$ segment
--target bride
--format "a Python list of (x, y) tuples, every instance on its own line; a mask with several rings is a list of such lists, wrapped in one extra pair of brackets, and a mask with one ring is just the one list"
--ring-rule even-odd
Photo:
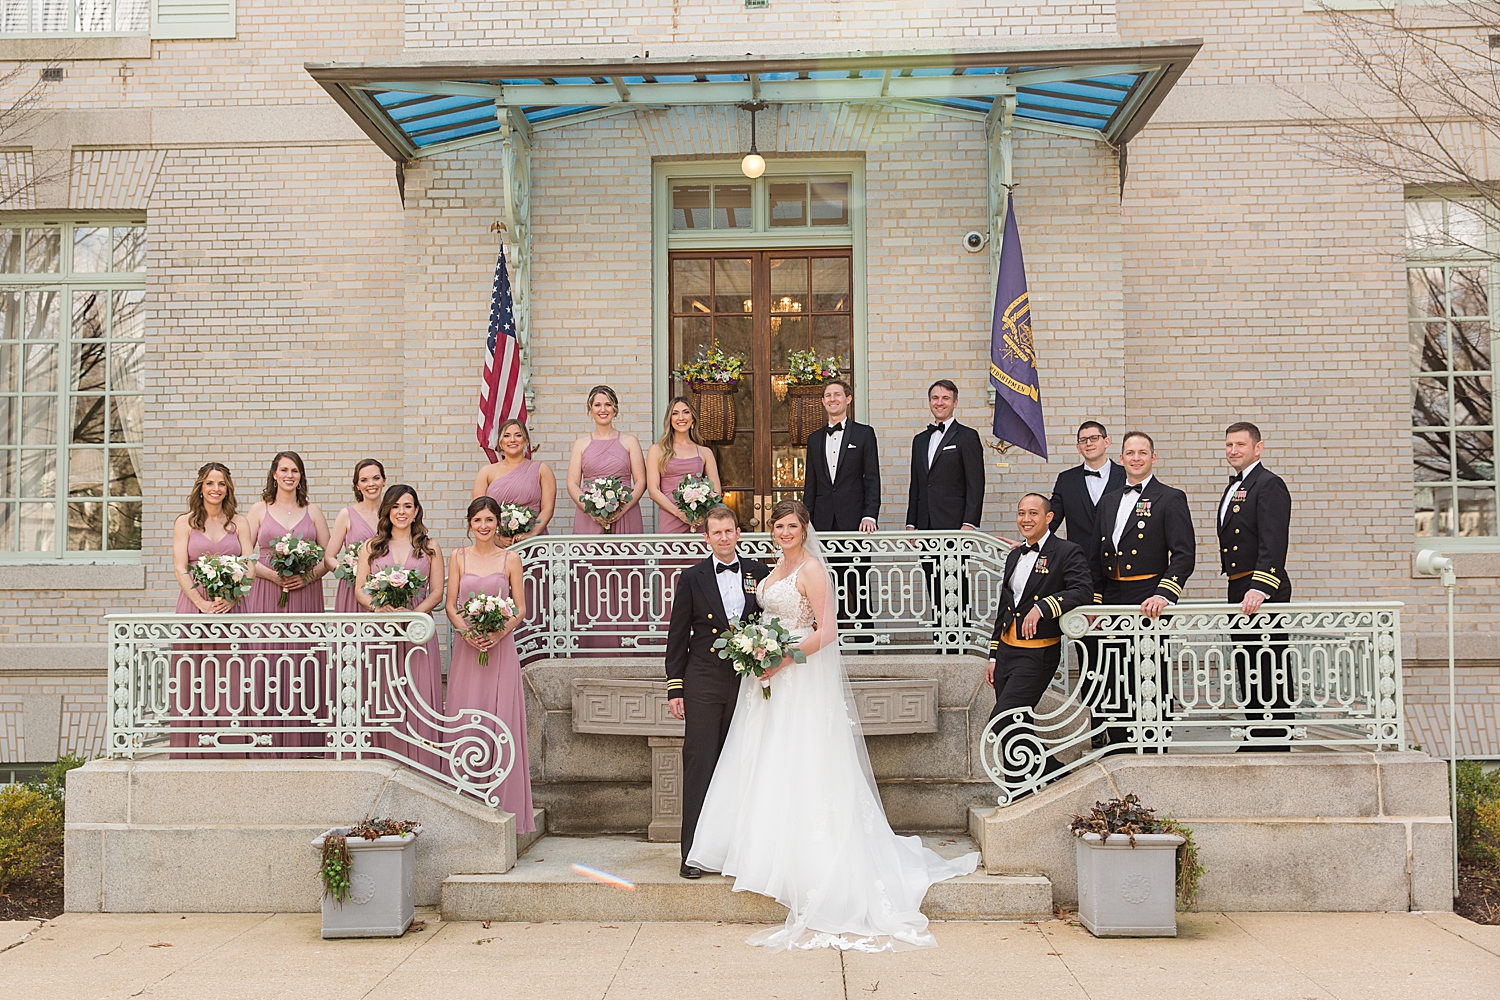
[(764, 698), (754, 677), (742, 680), (729, 732), (702, 809), (688, 864), (735, 877), (734, 891), (750, 891), (776, 899), (790, 910), (784, 926), (754, 934), (748, 942), (775, 950), (829, 947), (866, 951), (936, 946), (919, 906), (931, 883), (973, 872), (979, 858), (975, 852), (950, 861), (921, 846), (919, 837), (898, 837), (891, 831), (876, 787), (838, 647), (834, 589), (805, 506), (788, 499), (772, 508), (772, 533), (783, 554), (775, 570), (758, 586), (757, 599), (766, 614), (777, 616), (797, 638), (808, 659), (799, 665), (789, 657), (764, 675), (773, 696)]

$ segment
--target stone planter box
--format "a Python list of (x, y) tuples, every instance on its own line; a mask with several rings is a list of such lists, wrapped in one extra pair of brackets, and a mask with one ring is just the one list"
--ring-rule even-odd
[(1127, 835), (1113, 834), (1104, 843), (1098, 834), (1089, 833), (1077, 839), (1078, 909), (1079, 920), (1094, 936), (1176, 936), (1176, 850), (1185, 840), (1173, 834), (1136, 834), (1134, 848)]
[[(322, 937), (326, 939), (349, 937), (401, 937), (414, 919), (416, 861), (415, 845), (421, 826), (403, 836), (384, 836), (372, 841), (361, 838), (348, 838), (347, 845), (353, 864), (348, 897), (340, 903), (325, 893), (322, 897)], [(349, 827), (335, 827), (314, 839), (311, 844), (320, 855), (326, 836), (348, 836)]]

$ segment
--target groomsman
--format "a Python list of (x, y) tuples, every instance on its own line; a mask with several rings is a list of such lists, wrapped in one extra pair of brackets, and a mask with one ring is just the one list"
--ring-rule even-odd
[[(1225, 457), (1234, 473), (1220, 500), (1217, 519), (1222, 571), (1228, 579), (1228, 602), (1239, 605), (1243, 614), (1254, 615), (1264, 603), (1290, 603), (1291, 587), (1285, 567), (1289, 541), (1292, 499), (1284, 481), (1260, 463), (1264, 445), (1259, 428), (1249, 421), (1232, 423), (1225, 431)], [(1286, 635), (1278, 633), (1267, 647), (1241, 647), (1235, 651), (1236, 676), (1245, 701), (1247, 723), (1254, 719), (1291, 722), (1286, 682), (1278, 683), (1274, 677), (1286, 650)], [(1284, 727), (1248, 729), (1248, 737), (1282, 737), (1287, 733)], [(1289, 746), (1256, 745), (1248, 741), (1238, 748), (1243, 751), (1289, 751)]]
[(721, 631), (741, 618), (759, 613), (755, 592), (756, 584), (770, 572), (765, 564), (738, 556), (737, 547), (740, 531), (734, 511), (722, 504), (710, 510), (705, 517), (705, 536), (713, 554), (707, 559), (680, 572), (675, 586), (665, 656), (669, 712), (686, 723), (682, 751), (682, 783), (681, 878), (697, 879), (703, 871), (687, 864), (699, 815), (730, 726), (740, 683), (729, 661), (719, 658), (711, 647)]
[[(1127, 481), (1123, 488), (1106, 494), (1098, 505), (1096, 523), (1099, 542), (1091, 558), (1095, 604), (1138, 605), (1141, 613), (1154, 619), (1178, 601), (1195, 565), (1195, 535), (1186, 494), (1154, 479), (1154, 441), (1144, 432), (1131, 431), (1123, 438), (1121, 458)], [(1125, 715), (1136, 691), (1136, 670), (1119, 643), (1100, 643), (1100, 656), (1113, 661), (1116, 674), (1096, 710), (1108, 716)], [(1129, 730), (1113, 726), (1108, 731), (1110, 744), (1128, 744)]]
[[(1019, 499), (1016, 524), (1025, 542), (1008, 553), (1001, 590), (1001, 601), (992, 636), (986, 682), (995, 689), (996, 701), (991, 717), (1015, 715), (996, 725), (1005, 744), (1026, 727), (1006, 732), (1011, 725), (1026, 720), (1022, 709), (1036, 709), (1061, 660), (1062, 642), (1059, 620), (1064, 613), (1092, 600), (1092, 578), (1083, 548), (1050, 532), (1054, 516), (1047, 497), (1030, 492)], [(1057, 762), (1049, 757), (1044, 766), (1043, 775), (1057, 769)], [(1002, 761), (1008, 757), (1002, 748)]]
[(1082, 458), (1081, 465), (1063, 470), (1057, 477), (1051, 496), (1051, 508), (1054, 515), (1052, 531), (1066, 529), (1067, 538), (1083, 547), (1086, 554), (1091, 556), (1099, 541), (1095, 528), (1097, 506), (1104, 495), (1126, 486), (1126, 474), (1123, 466), (1111, 460), (1107, 453), (1111, 443), (1106, 428), (1097, 421), (1089, 420), (1081, 424), (1077, 432), (1077, 449)]
[[(824, 386), (823, 405), (828, 418), (825, 426), (809, 434), (806, 453), (803, 502), (810, 513), (813, 527), (819, 531), (876, 531), (881, 499), (880, 471), (876, 436), (873, 427), (854, 421), (848, 414), (853, 392), (848, 384), (837, 380)], [(829, 559), (829, 569), (834, 573), (841, 592), (841, 618), (856, 625), (869, 622), (868, 581), (868, 560), (863, 557), (834, 556)], [(857, 627), (851, 637), (869, 643), (874, 637), (859, 637)]]

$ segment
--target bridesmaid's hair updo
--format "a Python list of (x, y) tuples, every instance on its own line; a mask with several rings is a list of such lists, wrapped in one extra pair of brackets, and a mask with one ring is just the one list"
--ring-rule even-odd
[(207, 507), (203, 494), (204, 484), (208, 475), (213, 472), (221, 472), (226, 481), (227, 489), (221, 507), (226, 526), (231, 525), (236, 515), (237, 507), (232, 476), (227, 466), (220, 462), (210, 461), (199, 468), (188, 499), (189, 521), (190, 527), (202, 531), (206, 530)]
[(602, 394), (606, 396), (618, 415), (620, 409), (618, 395), (610, 386), (600, 384), (590, 389), (586, 398), (586, 410), (590, 412), (596, 396)]
[(785, 499), (775, 504), (772, 509), (769, 522), (774, 525), (778, 521), (789, 515), (795, 515), (805, 530), (810, 522), (810, 515), (807, 508), (800, 500), (792, 499)]
[(529, 460), (533, 449), (528, 427), (520, 418), (507, 418), (500, 426), (496, 433), (495, 439), (497, 444), (509, 427), (514, 426), (519, 429), (526, 443), (526, 450), (525, 455)]
[(374, 458), (364, 458), (359, 461), (354, 468), (351, 479), (353, 495), (356, 502), (362, 501), (364, 497), (359, 487), (360, 474), (364, 468), (372, 466), (377, 468), (382, 479), (386, 479), (386, 472), (382, 462)]
[(669, 463), (674, 457), (675, 430), (672, 425), (672, 413), (678, 403), (686, 404), (693, 420), (688, 431), (689, 440), (700, 447), (703, 443), (697, 431), (697, 412), (690, 399), (685, 396), (677, 396), (670, 401), (664, 419), (663, 434), (658, 442), (662, 448), (662, 455), (660, 461), (660, 473), (665, 474)]
[(295, 491), (296, 503), (299, 508), (308, 506), (309, 498), (304, 462), (298, 453), (289, 450), (279, 452), (274, 456), (270, 464), (262, 494), (262, 500), (269, 504), (276, 500), (278, 493), (278, 486), (276, 472), (282, 459), (289, 459), (294, 462), (299, 472), (299, 480)]
[(384, 493), (379, 508), (376, 534), (370, 541), (370, 561), (383, 557), (389, 553), (393, 530), (390, 512), (400, 498), (410, 495), (415, 507), (415, 513), (410, 525), (413, 549), (432, 557), (434, 553), (423, 519), (424, 511), (417, 493), (411, 486), (398, 484), (390, 487)]
[(484, 495), (472, 500), (467, 509), (465, 524), (467, 537), (472, 534), (471, 524), (475, 516), (482, 511), (487, 510), (492, 513), (498, 523), (501, 517), (501, 510), (500, 505), (492, 496)]

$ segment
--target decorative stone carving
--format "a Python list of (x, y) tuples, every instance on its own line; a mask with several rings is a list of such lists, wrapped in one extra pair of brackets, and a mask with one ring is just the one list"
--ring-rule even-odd
[(683, 739), (674, 737), (650, 737), (648, 741), (652, 752), (652, 816), (648, 831), (648, 840), (658, 842), (679, 842), (682, 822), (682, 770), (681, 751)]

